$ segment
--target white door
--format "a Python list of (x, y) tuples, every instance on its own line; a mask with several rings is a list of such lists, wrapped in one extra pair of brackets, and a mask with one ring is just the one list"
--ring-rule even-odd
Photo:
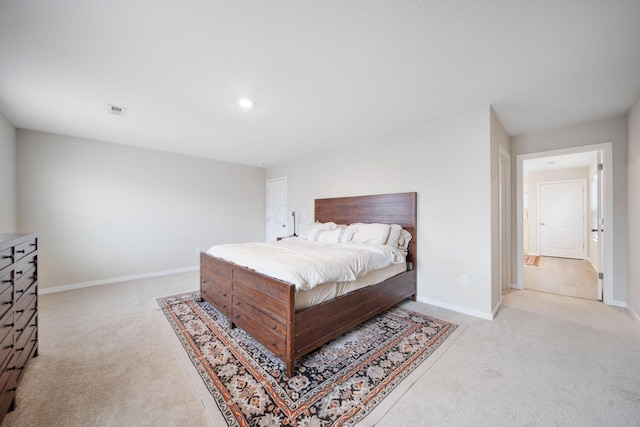
[(585, 259), (585, 213), (586, 209), (585, 202), (585, 183), (581, 181), (568, 181), (555, 183), (541, 183), (539, 188), (540, 202), (540, 231), (541, 255), (546, 256)]
[(278, 178), (267, 180), (266, 185), (266, 241), (276, 241), (278, 237), (283, 237), (288, 235), (288, 216), (287, 193), (287, 177)]

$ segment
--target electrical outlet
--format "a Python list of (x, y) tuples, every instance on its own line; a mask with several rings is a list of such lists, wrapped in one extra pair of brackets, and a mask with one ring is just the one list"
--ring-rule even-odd
[(466, 275), (461, 275), (460, 278), (460, 285), (463, 286), (468, 286), (468, 276)]

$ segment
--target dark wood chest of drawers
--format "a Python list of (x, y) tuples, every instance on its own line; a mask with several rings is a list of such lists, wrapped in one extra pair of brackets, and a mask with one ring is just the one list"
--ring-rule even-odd
[(30, 359), (38, 355), (38, 320), (37, 316), (38, 306), (37, 290), (38, 286), (38, 239), (36, 234), (0, 234), (0, 397), (0, 424), (7, 412), (13, 410), (16, 404), (16, 391)]

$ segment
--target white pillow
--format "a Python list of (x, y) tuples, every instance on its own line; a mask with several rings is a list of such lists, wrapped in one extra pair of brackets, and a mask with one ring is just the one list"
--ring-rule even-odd
[(312, 241), (323, 243), (348, 243), (350, 240), (352, 235), (352, 231), (345, 228), (337, 228), (333, 230), (322, 230), (316, 227), (310, 231), (307, 240)]
[(395, 248), (398, 246), (398, 241), (400, 237), (402, 229), (401, 225), (395, 224), (391, 224), (390, 226), (390, 230), (389, 235), (386, 242), (386, 245), (391, 246)]
[(390, 226), (387, 224), (371, 223), (373, 224), (355, 223), (347, 227), (353, 230), (353, 236), (351, 239), (351, 243), (372, 244), (382, 245), (385, 244), (388, 238), (390, 230)]
[(409, 243), (412, 238), (412, 235), (406, 230), (402, 229), (401, 232), (400, 237), (398, 241), (398, 246), (396, 246), (400, 249), (403, 249), (405, 252), (409, 250), (408, 249)]
[(299, 236), (300, 238), (304, 239), (308, 239), (308, 236), (310, 233), (314, 228), (318, 228), (321, 230), (331, 230), (336, 229), (337, 225), (333, 222), (319, 223), (321, 222), (314, 222), (303, 231)]

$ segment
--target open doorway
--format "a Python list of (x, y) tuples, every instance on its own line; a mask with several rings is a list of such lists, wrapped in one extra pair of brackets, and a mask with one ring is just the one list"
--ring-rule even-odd
[[(607, 212), (612, 212), (611, 180), (607, 175), (607, 165), (611, 163), (611, 144), (596, 144), (598, 145), (518, 156), (517, 171), (517, 233), (518, 256), (516, 289), (530, 289), (611, 303), (612, 292), (611, 243), (604, 234), (604, 218)], [(606, 232), (611, 235), (609, 225)]]
[(597, 278), (597, 242), (592, 244), (587, 228), (591, 221), (590, 201), (597, 200), (598, 195), (588, 183), (591, 176), (597, 172), (598, 151), (586, 152), (524, 160), (523, 195), (526, 195), (526, 203), (523, 207), (523, 225), (527, 232), (525, 236), (524, 288), (558, 294), (594, 300), (602, 299), (598, 293)]

